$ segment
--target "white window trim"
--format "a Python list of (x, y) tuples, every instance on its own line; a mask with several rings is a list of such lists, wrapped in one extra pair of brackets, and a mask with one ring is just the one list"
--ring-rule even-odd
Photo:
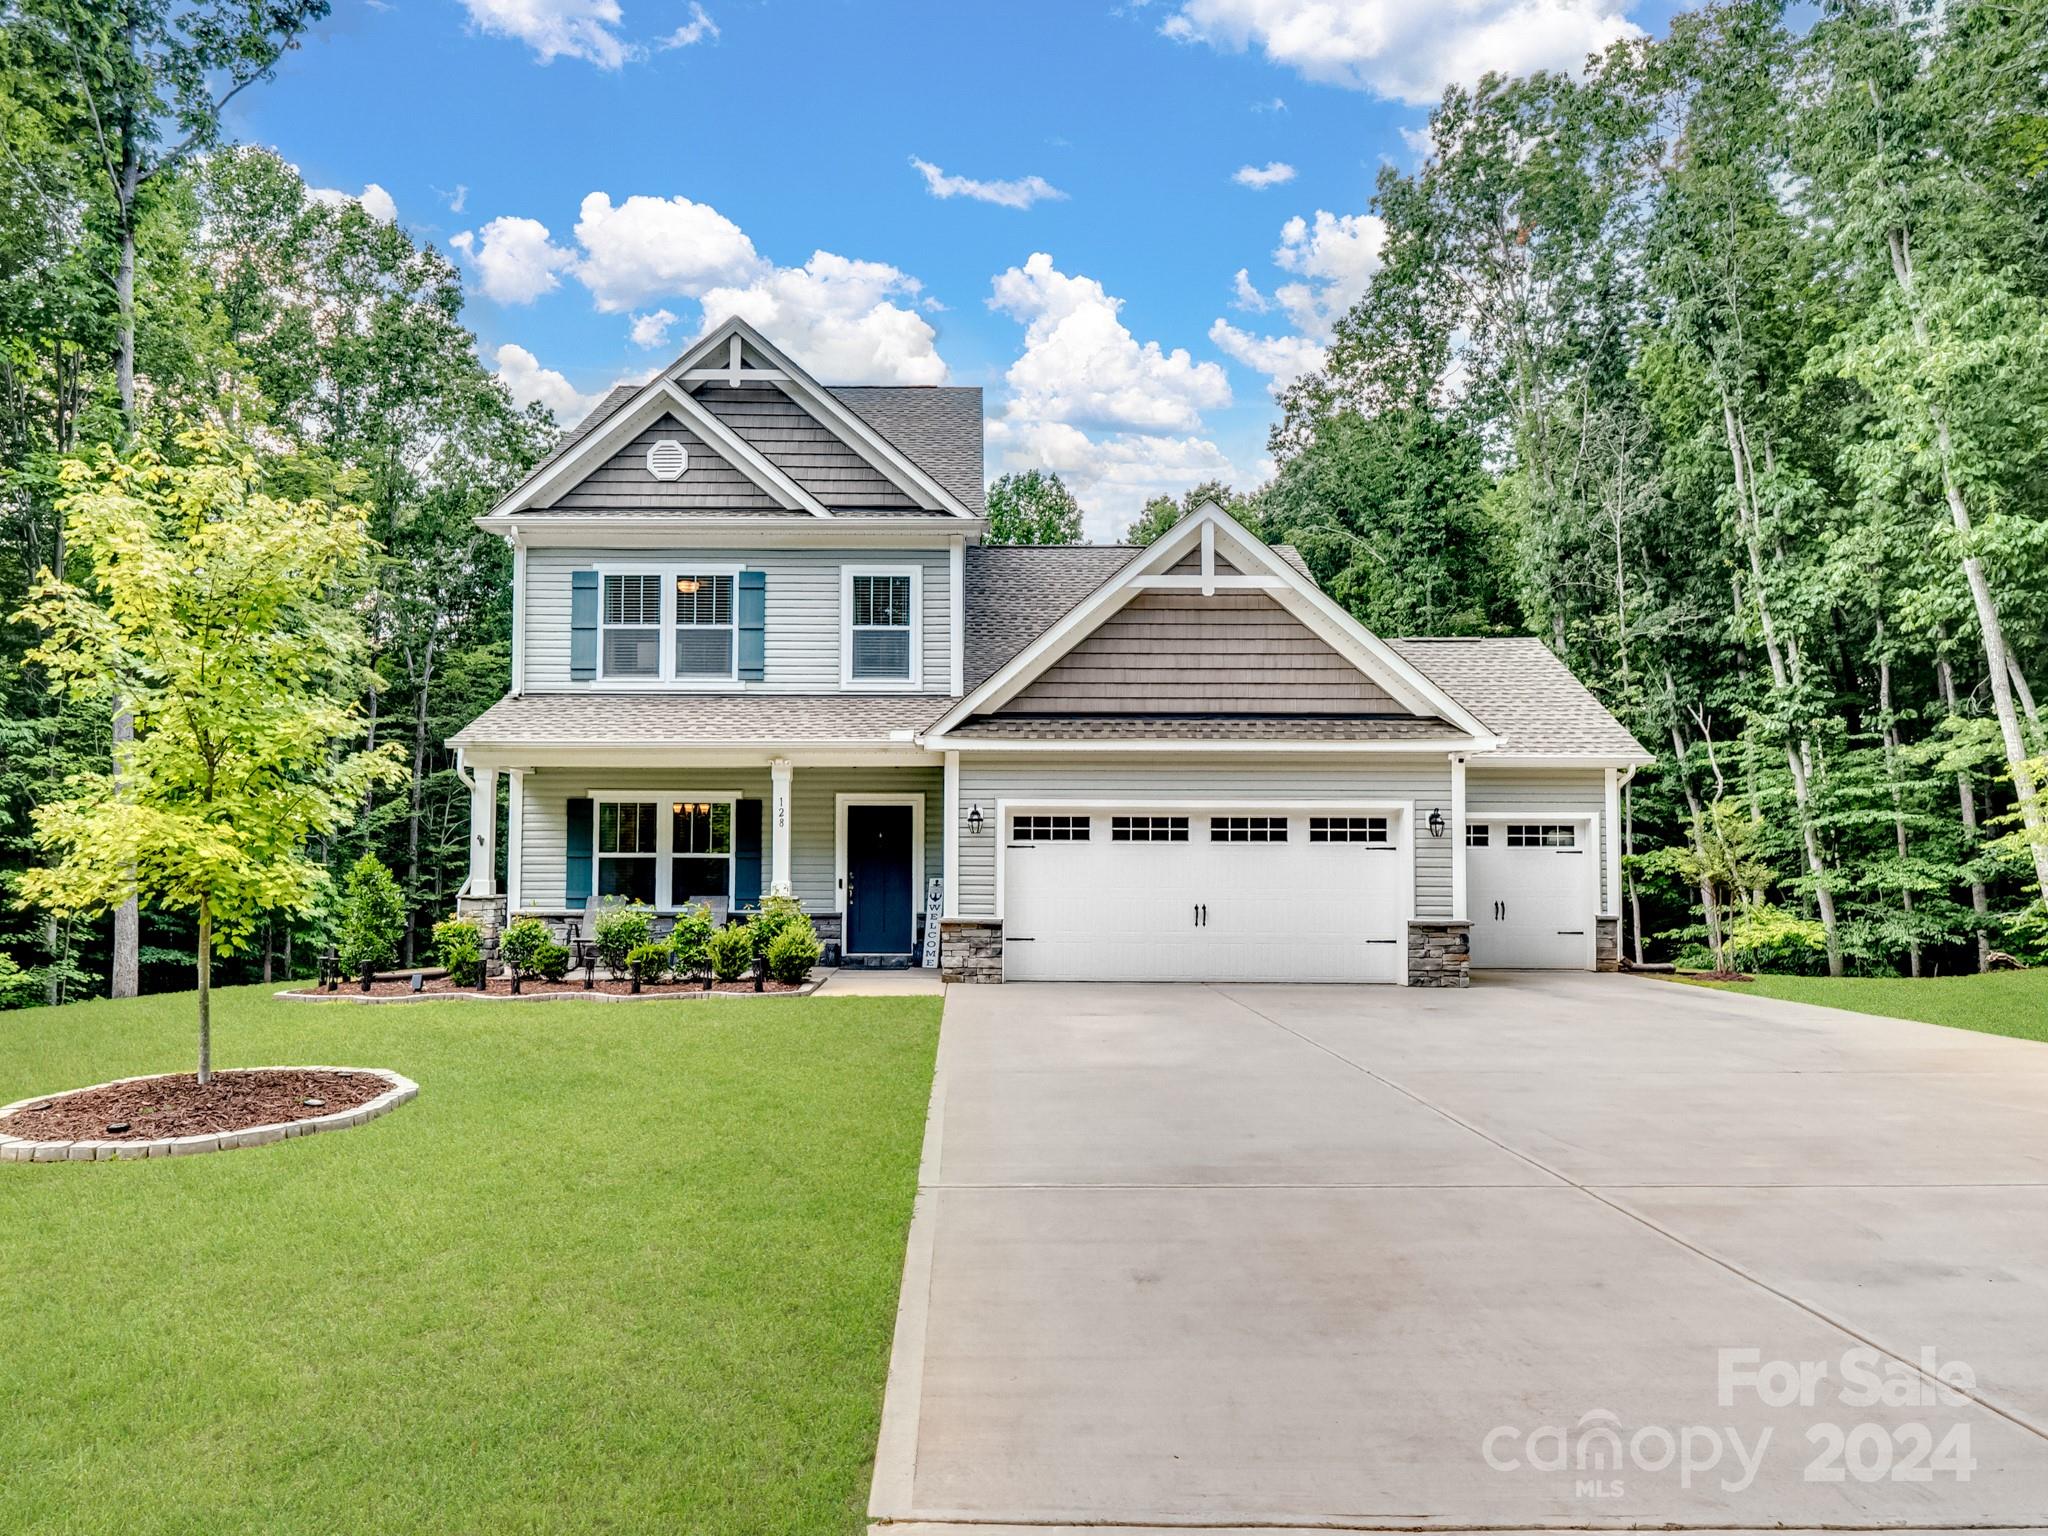
[[(608, 855), (600, 851), (598, 806), (605, 803), (654, 803), (656, 807), (655, 910), (668, 915), (679, 910), (672, 892), (673, 830), (672, 805), (677, 802), (727, 804), (732, 847), (724, 857), (727, 864), (726, 904), (728, 913), (734, 908), (737, 856), (737, 826), (736, 803), (742, 797), (734, 791), (628, 789), (587, 791), (593, 804), (591, 834), (592, 869), (591, 874), (592, 904), (601, 907), (601, 860), (606, 857), (647, 857), (643, 855)], [(683, 854), (692, 858), (718, 858), (716, 854)]]
[[(738, 636), (739, 578), (744, 566), (717, 562), (669, 562), (657, 563), (613, 563), (596, 565), (599, 581), (598, 671), (590, 686), (608, 691), (651, 690), (725, 692), (741, 690), (748, 686), (738, 678)], [(675, 670), (676, 601), (674, 583), (681, 575), (730, 577), (733, 582), (732, 669), (723, 676), (677, 676)], [(604, 631), (609, 627), (640, 628), (645, 626), (608, 626), (604, 621), (606, 580), (613, 575), (656, 575), (660, 582), (660, 637), (657, 650), (659, 673), (654, 677), (613, 677), (605, 672)]]
[[(841, 567), (840, 649), (842, 689), (853, 691), (918, 691), (922, 688), (923, 636), (923, 569), (922, 565), (865, 564), (846, 564)], [(855, 576), (908, 577), (910, 585), (909, 672), (905, 679), (855, 679), (853, 675), (853, 584)]]
[(912, 896), (912, 930), (914, 939), (918, 920), (925, 910), (925, 794), (918, 792), (889, 792), (857, 793), (843, 792), (835, 795), (835, 872), (834, 899), (841, 916), (843, 938), (850, 934), (850, 915), (845, 898), (848, 860), (847, 851), (848, 807), (906, 805), (912, 809)]

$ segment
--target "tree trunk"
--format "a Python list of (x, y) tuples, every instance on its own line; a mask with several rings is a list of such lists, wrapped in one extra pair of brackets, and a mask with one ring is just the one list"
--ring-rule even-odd
[[(131, 998), (139, 995), (139, 943), (140, 935), (139, 902), (133, 894), (114, 910), (110, 978), (110, 996), (114, 998)], [(111, 732), (117, 780), (120, 772), (120, 748), (134, 739), (133, 716), (117, 706)]]
[(1709, 868), (1710, 862), (1706, 841), (1704, 811), (1684, 769), (1685, 745), (1675, 719), (1670, 727), (1677, 774), (1688, 803), (1695, 850), (1701, 866), (1699, 882), (1703, 918), (1707, 927), (1710, 952), (1717, 972), (1726, 970), (1721, 914)]
[(2010, 679), (2022, 711), (2032, 726), (2038, 728), (2040, 721), (2039, 711), (2024, 673), (2021, 668), (2016, 654), (2008, 644), (2006, 651)]
[(210, 905), (203, 900), (199, 903), (197, 973), (199, 1025), (198, 1082), (203, 1086), (210, 1084), (212, 1077), (210, 1043), (210, 1005), (212, 926)]
[[(1643, 943), (1641, 900), (1635, 872), (1631, 864), (1627, 869), (1626, 884), (1630, 907), (1634, 962), (1639, 969), (1645, 962)], [(1624, 846), (1625, 858), (1632, 860), (1634, 854), (1632, 788), (1632, 782), (1624, 786)]]
[(414, 964), (420, 885), (420, 831), (425, 760), (428, 746), (428, 698), (434, 662), (434, 636), (430, 634), (426, 642), (416, 688), (413, 759), (408, 812), (408, 857), (405, 962), (408, 967)]
[[(1897, 768), (1899, 740), (1892, 708), (1890, 658), (1883, 653), (1885, 630), (1881, 617), (1877, 624), (1876, 636), (1880, 651), (1878, 681), (1884, 764), (1892, 802), (1896, 849), (1901, 865), (1901, 903), (1909, 933), (1912, 928), (1914, 897), (1904, 866), (1909, 856), (1909, 845), (1903, 809), (1903, 795)], [(1916, 979), (1921, 976), (1921, 947), (1916, 937), (1908, 939), (1909, 974)]]
[[(1956, 774), (1959, 803), (1959, 819), (1964, 829), (1966, 850), (1973, 860), (1978, 851), (1979, 833), (1974, 789), (1967, 769)], [(1989, 970), (1988, 891), (1980, 876), (1970, 882), (1972, 909), (1978, 920), (1975, 932), (1979, 973)], [(1958, 714), (1957, 699), (1951, 666), (1946, 657), (1938, 657), (1937, 673), (1947, 713), (1952, 717)]]
[[(2048, 829), (2015, 706), (2012, 682), (2014, 666), (2003, 630), (2000, 611), (1978, 557), (1970, 552), (1972, 521), (1955, 467), (1953, 443), (1945, 409), (1938, 400), (1927, 402), (1928, 419), (1933, 428), (1945, 499), (1964, 552), (1962, 567), (1979, 624), (1996, 717), (2041, 897), (2048, 904)], [(1930, 349), (1926, 323), (1917, 303), (1914, 266), (1905, 230), (1895, 227), (1887, 236), (1895, 276), (1906, 302), (1915, 341), (1924, 354)]]

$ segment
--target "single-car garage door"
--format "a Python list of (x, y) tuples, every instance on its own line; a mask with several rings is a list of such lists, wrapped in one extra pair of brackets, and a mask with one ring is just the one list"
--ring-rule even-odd
[(1466, 837), (1471, 966), (1478, 968), (1550, 968), (1589, 969), (1593, 967), (1597, 860), (1589, 819), (1517, 819), (1468, 819)]
[(1407, 816), (1396, 808), (1219, 807), (1213, 810), (1136, 805), (1102, 809), (1054, 808), (1008, 810), (1001, 832), (1005, 980), (1239, 980), (1394, 982), (1400, 979), (1411, 881)]

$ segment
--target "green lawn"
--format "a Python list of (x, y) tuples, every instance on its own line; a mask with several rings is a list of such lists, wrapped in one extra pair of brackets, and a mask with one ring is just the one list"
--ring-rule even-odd
[(1975, 1031), (2048, 1041), (2048, 969), (1920, 979), (1878, 978), (1832, 979), (1766, 975), (1745, 983), (1693, 983), (1803, 1003), (1809, 1003)]
[[(0, 1165), (0, 1532), (62, 1533), (515, 1532), (852, 1532), (861, 1530), (937, 1033), (938, 999), (707, 1000), (676, 1003), (306, 1005), (248, 987), (220, 994), (214, 1022), (218, 1066), (302, 1063), (393, 1067), (421, 1083), (417, 1100), (361, 1128), (257, 1149), (142, 1163)], [(191, 996), (0, 1013), (0, 1101), (152, 1070), (191, 1070)]]

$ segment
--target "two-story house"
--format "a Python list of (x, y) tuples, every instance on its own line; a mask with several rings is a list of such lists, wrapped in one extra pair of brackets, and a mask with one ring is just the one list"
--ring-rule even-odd
[[(510, 692), (452, 739), (474, 790), (472, 867), (462, 907), (495, 928), (509, 910), (567, 919), (615, 896), (669, 910), (700, 899), (729, 914), (776, 892), (796, 895), (849, 958), (902, 959), (916, 951), (936, 881), (945, 971), (958, 979), (1254, 979), (1460, 983), (1472, 965), (1595, 967), (1614, 959), (1619, 786), (1649, 755), (1536, 640), (1381, 640), (1324, 595), (1293, 550), (1268, 547), (1218, 508), (1203, 508), (1151, 546), (987, 547), (978, 388), (825, 387), (743, 321), (729, 321), (644, 385), (618, 387), (482, 522), (515, 552)], [(510, 778), (502, 891), (496, 849), (499, 774)]]

